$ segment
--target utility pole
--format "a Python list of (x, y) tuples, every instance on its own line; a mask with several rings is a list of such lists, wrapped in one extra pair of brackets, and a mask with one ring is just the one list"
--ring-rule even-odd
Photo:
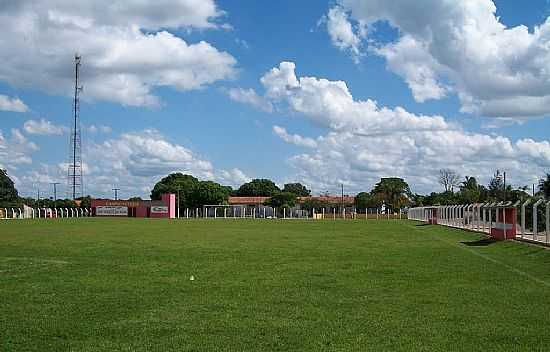
[(344, 214), (344, 185), (342, 182), (341, 187), (341, 194), (342, 210), (342, 214)]
[(504, 170), (503, 176), (504, 192), (504, 202), (506, 202), (506, 173)]
[(121, 189), (117, 188), (113, 188), (112, 190), (114, 191), (114, 200), (118, 200), (118, 191)]
[(49, 184), (53, 185), (54, 193), (54, 208), (56, 208), (57, 194), (57, 185), (61, 184), (58, 182), (53, 182)]
[(38, 187), (37, 192), (37, 207), (39, 207), (40, 195), (40, 190)]

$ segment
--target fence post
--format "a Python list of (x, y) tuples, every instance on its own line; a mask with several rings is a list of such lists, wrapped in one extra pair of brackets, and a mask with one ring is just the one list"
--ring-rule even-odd
[(533, 240), (538, 241), (538, 206), (543, 203), (543, 199), (539, 199), (533, 206)]
[(532, 200), (527, 200), (523, 205), (522, 203), (521, 216), (521, 238), (523, 239), (524, 236), (526, 232), (526, 207), (530, 202)]

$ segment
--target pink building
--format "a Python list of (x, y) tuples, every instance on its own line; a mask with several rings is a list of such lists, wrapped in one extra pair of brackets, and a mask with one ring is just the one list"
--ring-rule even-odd
[(175, 194), (163, 194), (160, 200), (139, 200), (135, 201), (131, 200), (119, 200), (97, 199), (92, 200), (91, 204), (92, 212), (92, 216), (103, 217), (139, 217), (143, 218), (147, 217), (152, 218), (175, 218), (176, 214), (176, 198)]

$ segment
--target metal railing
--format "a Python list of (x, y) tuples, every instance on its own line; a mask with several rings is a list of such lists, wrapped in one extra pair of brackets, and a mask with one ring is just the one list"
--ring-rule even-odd
[[(514, 204), (510, 202), (493, 202), (459, 205), (452, 205), (410, 208), (408, 214), (408, 219), (426, 222), (434, 221), (439, 225), (470, 230), (483, 233), (490, 234), (492, 229), (498, 224), (511, 225), (516, 226), (517, 239), (539, 243), (550, 244), (550, 201), (540, 199), (534, 202), (530, 199), (522, 203), (518, 202)], [(497, 210), (504, 208), (516, 209), (517, 219), (505, 219), (506, 212)]]

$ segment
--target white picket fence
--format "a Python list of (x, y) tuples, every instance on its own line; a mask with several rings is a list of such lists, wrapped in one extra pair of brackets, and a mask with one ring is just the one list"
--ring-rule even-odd
[[(440, 206), (411, 208), (408, 215), (409, 219), (427, 222), (432, 218), (434, 213), (437, 213), (436, 220), (439, 225), (465, 229), (488, 234), (499, 223), (509, 224), (516, 223), (516, 227), (517, 239), (550, 244), (550, 201), (545, 201), (541, 199), (534, 203), (530, 200), (523, 203), (519, 203), (513, 204), (509, 202)], [(516, 208), (518, 218), (514, 219), (499, 218), (499, 213), (502, 218), (503, 212), (496, 211), (503, 208)], [(544, 219), (544, 226), (539, 226), (540, 219)], [(532, 214), (528, 219), (527, 215), (528, 209)]]
[(47, 219), (78, 218), (91, 217), (92, 213), (90, 208), (36, 208), (24, 207), (23, 209), (19, 208), (0, 208), (0, 220), (15, 219)]

